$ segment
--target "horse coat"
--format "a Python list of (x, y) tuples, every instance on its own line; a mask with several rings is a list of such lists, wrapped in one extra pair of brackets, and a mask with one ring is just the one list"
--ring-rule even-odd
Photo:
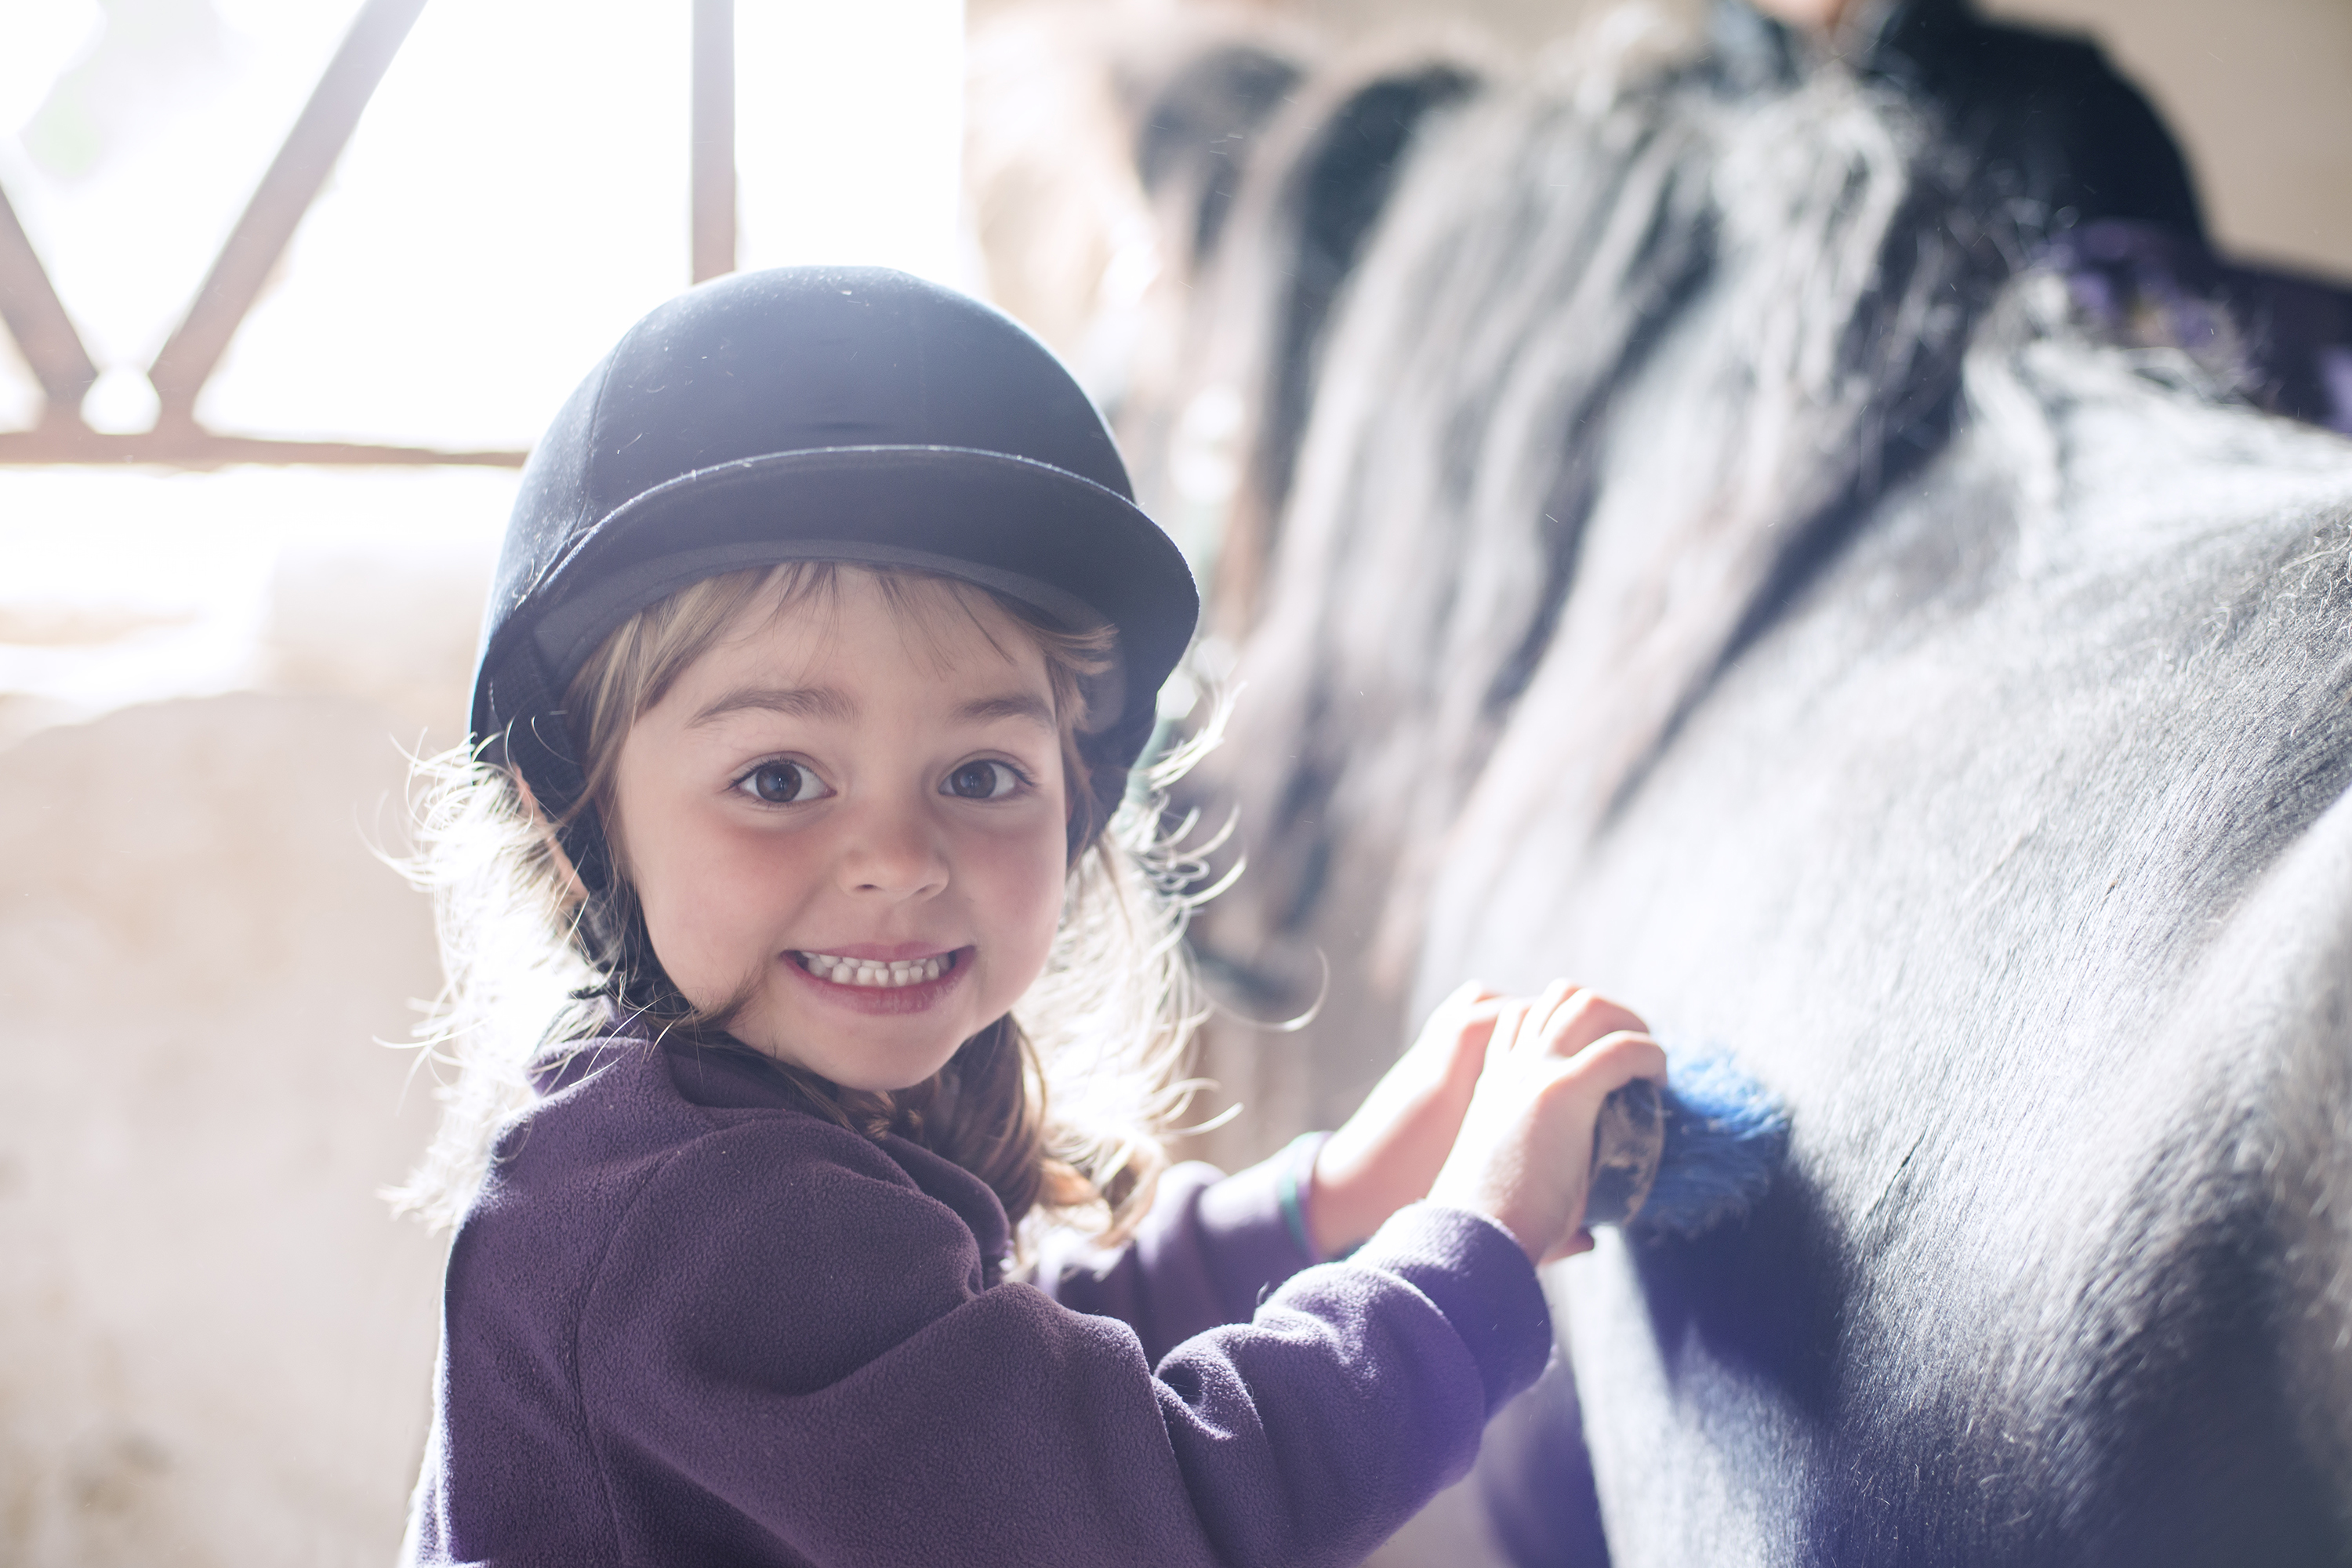
[(1829, 64), (1736, 91), (1630, 36), (1529, 81), (1477, 87), (1464, 68), (1381, 69), (1401, 130), (1340, 202), (1339, 282), (1291, 289), (1304, 210), (1365, 92), (1312, 93), (1320, 126), (1275, 126), (1230, 212), (1195, 385), (1247, 401), (1261, 436), (1218, 572), (1245, 689), (1210, 798), (1237, 804), (1252, 870), (1202, 922), (1213, 956), (1280, 999), (1329, 981), (1305, 1047), (1326, 1115), (1347, 1105), (1434, 997), (1467, 974), (1520, 988), (1565, 973), (1628, 999), (1668, 1037), (1723, 1046), (1788, 1100), (1796, 1130), (1787, 1176), (1744, 1228), (1640, 1249), (1614, 1238), (1551, 1277), (1583, 1435), (1491, 1476), (1523, 1561), (1572, 1561), (1601, 1549), (1571, 1515), (1591, 1495), (1618, 1563), (2330, 1563), (2352, 1557), (2352, 444), (2266, 414), (2260, 313), (2218, 311), (2201, 336), (2146, 329), (2147, 310), (2087, 311), (2066, 274), (2028, 265), (2064, 220), (1914, 89)]
[[(1966, 437), (1906, 489), (1711, 689), (1605, 831), (1582, 837), (1498, 803), (1438, 876), (1422, 973), (1428, 989), (1469, 967), (1512, 987), (1565, 972), (1638, 1002), (1667, 1035), (1724, 1041), (1788, 1100), (1798, 1129), (1787, 1176), (1744, 1230), (1636, 1250), (1609, 1234), (1598, 1257), (1553, 1276), (1611, 1544), (1617, 1563), (2308, 1563), (2340, 1561), (2352, 1403), (2347, 1204), (2352, 1191), (2352, 458), (2338, 442), (2184, 405), (2095, 359), (2037, 342), (1992, 367), (2053, 442), (2047, 470), (2018, 474), (2006, 439)], [(1490, 763), (1492, 780), (1550, 767), (1540, 673)]]

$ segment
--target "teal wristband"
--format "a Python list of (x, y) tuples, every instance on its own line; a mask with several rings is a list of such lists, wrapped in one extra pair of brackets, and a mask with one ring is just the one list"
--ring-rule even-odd
[(1281, 1152), (1281, 1168), (1276, 1182), (1277, 1201), (1286, 1229), (1302, 1257), (1311, 1265), (1324, 1261), (1314, 1247), (1305, 1213), (1305, 1195), (1301, 1186), (1310, 1184), (1316, 1156), (1329, 1135), (1327, 1131), (1309, 1131), (1294, 1140)]

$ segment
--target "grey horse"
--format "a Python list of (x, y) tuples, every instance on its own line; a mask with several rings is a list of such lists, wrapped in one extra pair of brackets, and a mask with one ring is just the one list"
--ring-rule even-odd
[(1487, 1480), (1507, 1540), (1525, 1563), (1894, 1564), (2330, 1563), (2352, 1560), (2352, 444), (2288, 414), (2319, 351), (2280, 322), (2345, 322), (2326, 290), (2177, 265), (2082, 206), (1964, 90), (1820, 59), (1742, 82), (1630, 32), (1526, 79), (1435, 56), (1295, 89), (1237, 189), (1220, 186), (1220, 255), (1203, 266), (1188, 395), (1241, 396), (1255, 433), (1215, 576), (1244, 695), (1199, 800), (1236, 806), (1252, 868), (1202, 921), (1212, 963), (1262, 1007), (1324, 997), (1304, 1049), (1326, 1108), (1344, 1104), (1419, 1012), (1465, 975), (1519, 988), (1564, 973), (1627, 998), (1668, 1037), (1728, 1049), (1790, 1107), (1795, 1136), (1784, 1176), (1748, 1223), (1689, 1242), (1604, 1245), (1552, 1278), (1568, 1368), (1507, 1426)]

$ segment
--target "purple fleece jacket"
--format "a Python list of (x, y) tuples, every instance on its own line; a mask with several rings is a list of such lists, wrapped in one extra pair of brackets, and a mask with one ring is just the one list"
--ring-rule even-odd
[(1357, 1562), (1472, 1461), (1486, 1416), (1538, 1373), (1550, 1349), (1546, 1310), (1532, 1268), (1506, 1231), (1466, 1211), (1421, 1204), (1402, 1212), (1348, 1262), (1306, 1268), (1283, 1223), (1270, 1165), (1225, 1180), (1198, 1164), (1171, 1172), (1137, 1241), (1088, 1265), (1048, 1264), (1041, 1286), (995, 1280), (1010, 1239), (1001, 1205), (982, 1181), (908, 1141), (865, 1139), (793, 1108), (778, 1075), (742, 1053), (672, 1051), (615, 1037), (574, 1060), (501, 1139), (494, 1172), (457, 1234), (447, 1266), (436, 1417), (410, 1530), (416, 1561), (579, 1568), (605, 1564), (1335, 1564)]

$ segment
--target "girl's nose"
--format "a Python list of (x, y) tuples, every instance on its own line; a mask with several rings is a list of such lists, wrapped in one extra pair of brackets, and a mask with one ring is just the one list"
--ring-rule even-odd
[(844, 826), (849, 830), (839, 864), (841, 886), (853, 893), (878, 893), (896, 898), (916, 897), (937, 891), (948, 884), (948, 862), (928, 815), (913, 803), (876, 803)]

